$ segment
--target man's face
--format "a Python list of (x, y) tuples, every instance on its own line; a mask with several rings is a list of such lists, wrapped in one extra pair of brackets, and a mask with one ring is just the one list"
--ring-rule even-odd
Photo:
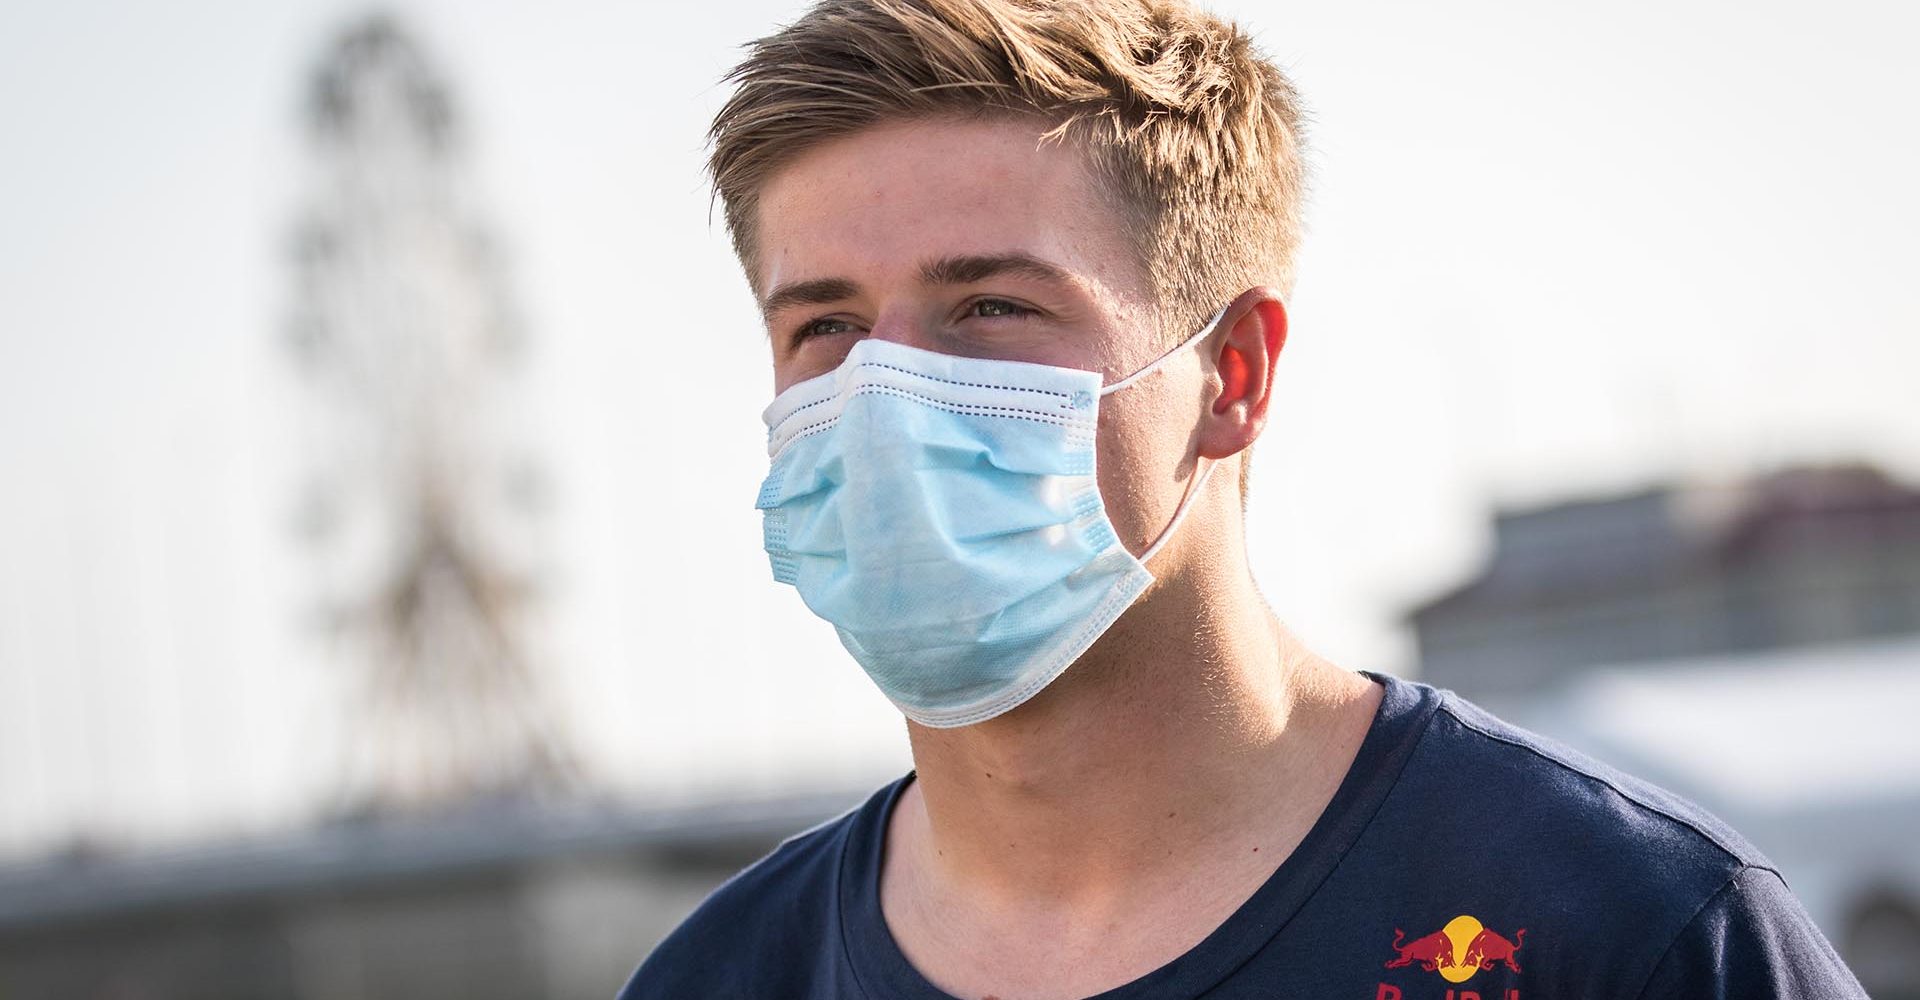
[[(1025, 122), (926, 122), (881, 125), (815, 147), (774, 175), (760, 193), (758, 291), (770, 334), (776, 391), (835, 369), (858, 338), (875, 337), (946, 354), (1033, 362), (1097, 371), (1110, 383), (1151, 361), (1167, 346), (1155, 325), (1149, 284), (1121, 231), (1121, 219), (1104, 201), (1074, 148), (1059, 143), (1037, 144), (1042, 127)], [(1097, 465), (1108, 513), (1123, 541), (1137, 554), (1171, 517), (1190, 468), (1194, 427), (1208, 403), (1199, 351), (1171, 359), (1161, 373), (1101, 400)]]

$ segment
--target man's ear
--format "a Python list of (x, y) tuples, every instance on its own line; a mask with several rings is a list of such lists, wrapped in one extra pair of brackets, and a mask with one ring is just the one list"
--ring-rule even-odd
[(1264, 428), (1273, 385), (1275, 365), (1286, 340), (1289, 318), (1279, 291), (1268, 286), (1257, 286), (1242, 293), (1229, 305), (1220, 322), (1227, 328), (1212, 348), (1219, 385), (1199, 441), (1199, 454), (1212, 459), (1223, 459), (1242, 452), (1253, 444)]

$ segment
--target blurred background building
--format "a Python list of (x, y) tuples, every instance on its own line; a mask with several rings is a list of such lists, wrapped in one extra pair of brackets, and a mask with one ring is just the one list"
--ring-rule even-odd
[[(16, 138), (0, 177), (0, 550), (0, 998), (604, 998), (706, 891), (785, 837), (847, 809), (908, 764), (898, 718), (790, 593), (768, 582), (755, 514), (766, 365), (753, 307), (707, 205), (698, 142), (738, 45), (798, 13), (799, 0), (663, 11), (568, 0), (558, 8), (421, 1), (398, 16), (313, 0), (277, 6), (206, 0), (179, 12), (94, 2), (0, 12), (0, 132)], [(1903, 43), (1920, 13), (1845, 1), (1816, 18), (1647, 1), (1593, 19), (1507, 2), (1288, 5), (1215, 4), (1253, 26), (1317, 107), (1318, 189), (1275, 418), (1254, 477), (1250, 547), (1266, 593), (1288, 623), (1336, 661), (1413, 675), (1707, 804), (1772, 857), (1878, 999), (1920, 996), (1920, 627), (1920, 306), (1911, 295), (1920, 139), (1890, 128), (1920, 76)]]

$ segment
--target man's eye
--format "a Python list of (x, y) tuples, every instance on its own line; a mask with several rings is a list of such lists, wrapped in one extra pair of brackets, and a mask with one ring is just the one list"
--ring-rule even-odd
[(846, 320), (823, 318), (810, 321), (797, 328), (790, 343), (796, 344), (816, 336), (828, 336), (847, 332), (853, 328)]
[(993, 299), (981, 299), (973, 303), (969, 308), (970, 314), (990, 318), (995, 317), (1029, 315), (1036, 311), (1005, 300)]

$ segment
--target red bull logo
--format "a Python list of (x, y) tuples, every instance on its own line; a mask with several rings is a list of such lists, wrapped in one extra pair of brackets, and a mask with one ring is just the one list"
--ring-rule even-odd
[[(1511, 939), (1483, 925), (1473, 916), (1460, 914), (1438, 931), (1409, 939), (1403, 930), (1396, 928), (1392, 947), (1396, 955), (1384, 963), (1389, 970), (1416, 966), (1423, 971), (1436, 973), (1449, 983), (1464, 983), (1478, 973), (1501, 967), (1516, 973), (1522, 971), (1516, 953), (1521, 949), (1526, 932), (1524, 928), (1515, 931)], [(1397, 987), (1382, 982), (1375, 1000), (1401, 1000), (1401, 990)], [(1481, 994), (1471, 991), (1457, 993), (1451, 989), (1447, 991), (1447, 1000), (1482, 1000)], [(1510, 989), (1499, 995), (1489, 995), (1487, 1000), (1519, 1000), (1519, 990)]]

